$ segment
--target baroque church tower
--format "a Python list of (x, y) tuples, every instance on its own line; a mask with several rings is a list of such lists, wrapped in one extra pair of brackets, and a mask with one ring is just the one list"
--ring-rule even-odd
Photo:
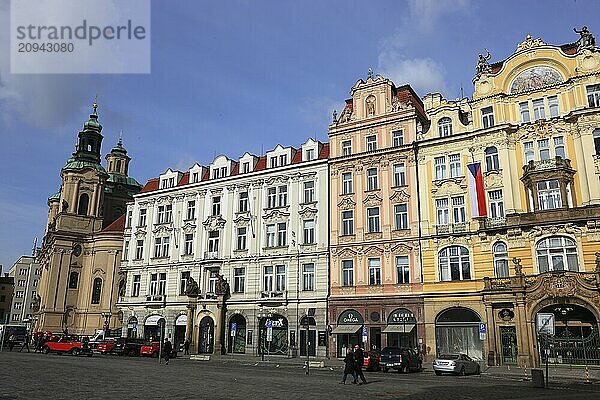
[(134, 179), (128, 176), (129, 157), (120, 137), (117, 144), (106, 157), (106, 169), (101, 164), (102, 125), (98, 121), (98, 104), (94, 103), (92, 112), (79, 133), (76, 149), (61, 171), (62, 181), (60, 191), (48, 199), (49, 213), (40, 259), (42, 274), (40, 282), (36, 318), (34, 329), (79, 334), (91, 334), (100, 329), (118, 329), (121, 323), (116, 305), (121, 277), (119, 267), (121, 256), (126, 204), (141, 189), (141, 185)]

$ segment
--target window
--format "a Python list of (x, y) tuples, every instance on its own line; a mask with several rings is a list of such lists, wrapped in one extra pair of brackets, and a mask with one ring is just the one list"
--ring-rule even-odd
[(218, 179), (220, 177), (220, 173), (218, 168), (214, 168), (212, 171), (212, 179)]
[(305, 153), (306, 159), (306, 161), (311, 161), (315, 159), (315, 150), (313, 149), (307, 149)]
[(273, 168), (277, 167), (277, 157), (270, 157), (270, 167)]
[(519, 103), (519, 107), (521, 116), (521, 121), (524, 123), (528, 123), (531, 121), (530, 116), (529, 108), (529, 104), (526, 100), (526, 102), (523, 102)]
[(286, 229), (288, 225), (284, 222), (285, 223), (279, 223), (277, 224), (278, 234), (278, 246), (281, 247), (286, 246), (287, 233)]
[(524, 149), (525, 163), (529, 163), (529, 162), (534, 160), (534, 151), (533, 142), (525, 142), (524, 144), (523, 142)]
[(353, 227), (353, 211), (343, 211), (342, 214), (342, 234), (345, 235), (352, 235), (354, 234)]
[(237, 230), (237, 250), (246, 250), (247, 248), (247, 228), (245, 227), (238, 227)]
[(438, 122), (438, 127), (439, 135), (440, 137), (444, 137), (452, 135), (452, 120), (448, 117), (443, 117), (445, 118), (441, 118)]
[(139, 227), (143, 227), (146, 226), (146, 221), (147, 209), (143, 208), (144, 209), (140, 209), (138, 224)]
[(314, 185), (315, 187), (315, 182), (313, 181), (307, 181), (303, 183), (304, 189), (304, 203), (310, 203), (314, 202), (315, 196), (315, 190)]
[(219, 231), (211, 231), (209, 232), (208, 243), (208, 252), (210, 253), (214, 253), (218, 252), (219, 248)]
[(180, 286), (179, 294), (181, 295), (185, 295), (186, 293), (187, 283), (191, 275), (190, 271), (184, 271), (180, 273)]
[(155, 258), (161, 258), (168, 257), (169, 255), (170, 238), (168, 237), (164, 237), (160, 238), (155, 238), (155, 242), (154, 255)]
[(449, 223), (449, 218), (448, 201), (447, 197), (442, 199), (436, 199), (435, 204), (436, 202), (436, 207), (437, 225), (448, 225)]
[(550, 153), (549, 140), (547, 139), (543, 139), (537, 141), (540, 160), (545, 160), (550, 159)]
[(248, 162), (244, 162), (242, 165), (242, 173), (249, 173), (250, 171), (250, 163)]
[(578, 261), (576, 244), (573, 240), (567, 237), (556, 236), (544, 239), (538, 242), (536, 249), (539, 271), (541, 273), (552, 271), (561, 271), (565, 270), (574, 271), (578, 271)]
[(379, 215), (379, 207), (375, 207), (373, 208), (367, 208), (368, 226), (368, 232), (371, 233), (376, 232), (380, 232)]
[(546, 119), (545, 118), (545, 114), (544, 99), (535, 99), (537, 100), (533, 100), (533, 104), (534, 120)]
[(93, 282), (92, 295), (91, 303), (94, 304), (100, 304), (101, 295), (102, 287), (102, 279), (100, 278), (95, 278)]
[(276, 201), (277, 197), (276, 193), (276, 189), (275, 187), (271, 187), (267, 189), (267, 208), (272, 208), (276, 207)]
[(562, 207), (562, 202), (559, 184), (558, 180), (551, 180), (547, 181), (543, 181), (537, 182), (539, 210), (546, 210), (560, 208)]
[(596, 84), (594, 85), (590, 85), (586, 87), (587, 93), (588, 103), (589, 107), (596, 107), (600, 106), (600, 84)]
[(196, 183), (199, 182), (199, 174), (198, 172), (194, 172), (193, 174), (192, 172), (192, 183)]
[(19, 321), (20, 319), (20, 315), (18, 314), (13, 314), (12, 317), (12, 321)]
[(79, 215), (87, 215), (89, 206), (89, 195), (85, 193), (84, 193), (80, 195), (78, 204), (77, 213)]
[(132, 222), (133, 210), (129, 210), (127, 213), (126, 222), (126, 227), (129, 228), (131, 227)]
[(215, 293), (216, 285), (218, 281), (219, 277), (218, 274), (218, 270), (214, 269), (210, 269), (209, 271), (208, 269), (208, 285), (207, 292), (210, 293)]
[(191, 234), (185, 234), (184, 239), (184, 254), (187, 255), (192, 255), (193, 253), (193, 237), (194, 235), (190, 233)]
[(493, 190), (488, 192), (489, 205), (490, 209), (490, 214), (491, 218), (502, 218), (505, 216), (504, 212), (503, 199), (502, 190)]
[(444, 281), (467, 280), (471, 279), (469, 256), (469, 252), (467, 248), (462, 246), (452, 246), (442, 249), (438, 254), (438, 259), (440, 271), (440, 280)]
[(406, 185), (406, 168), (404, 163), (402, 163), (394, 165), (393, 169), (394, 173), (394, 185), (395, 187), (404, 186)]
[(465, 223), (466, 219), (465, 210), (465, 205), (464, 196), (459, 196), (455, 197), (452, 197), (453, 220), (454, 223), (461, 224)]
[(221, 177), (226, 177), (228, 175), (227, 171), (227, 167), (221, 167), (220, 169), (220, 173)]
[(498, 171), (500, 168), (498, 153), (497, 148), (495, 147), (489, 147), (485, 149), (486, 169), (488, 171)]
[(342, 263), (342, 285), (345, 286), (354, 286), (353, 271), (353, 260), (343, 260)]
[(239, 195), (238, 212), (248, 212), (248, 192), (240, 192)]
[(19, 275), (26, 275), (28, 271), (28, 269), (26, 268), (20, 268), (19, 271)]
[(18, 309), (22, 309), (22, 303), (20, 302), (15, 302), (14, 307), (14, 308), (18, 310)]
[(377, 136), (374, 135), (366, 137), (366, 147), (367, 151), (373, 151), (377, 150), (377, 146), (376, 137)]
[(440, 157), (435, 157), (434, 161), (435, 171), (435, 179), (438, 180), (446, 179), (446, 160), (444, 156)]
[(157, 294), (158, 284), (158, 274), (156, 273), (151, 273), (150, 276), (149, 294), (153, 296)]
[(187, 202), (187, 220), (193, 220), (195, 217), (195, 201), (192, 200)]
[(129, 240), (125, 240), (124, 244), (124, 248), (122, 258), (123, 261), (127, 261), (129, 257), (129, 250), (130, 242)]
[(367, 190), (371, 191), (372, 190), (377, 190), (378, 186), (378, 184), (377, 179), (378, 181), (377, 172), (377, 168), (371, 168), (367, 169)]
[(134, 275), (133, 278), (133, 284), (131, 288), (131, 296), (134, 297), (138, 297), (140, 294), (140, 285), (142, 280), (142, 276), (140, 275)]
[(79, 273), (75, 271), (72, 271), (69, 276), (69, 289), (77, 289), (78, 285), (78, 281)]
[(381, 285), (381, 270), (380, 259), (375, 258), (371, 258), (368, 260), (369, 276), (369, 285)]
[(509, 271), (508, 256), (507, 247), (505, 243), (501, 242), (494, 243), (493, 249), (494, 263), (495, 276), (499, 278), (505, 278), (509, 276)]
[(143, 257), (143, 240), (137, 240), (136, 247), (136, 252), (135, 259), (137, 260), (141, 260)]
[(160, 273), (159, 275), (158, 290), (158, 294), (161, 295), (165, 295), (166, 291), (166, 278), (167, 274), (165, 273)]
[(24, 296), (24, 291), (17, 291), (15, 295), (16, 298), (23, 298)]
[(593, 132), (593, 136), (594, 142), (595, 152), (596, 156), (600, 156), (600, 129), (595, 129)]
[(342, 141), (341, 146), (342, 144), (342, 154), (343, 156), (347, 156), (351, 155), (351, 141), (349, 140), (345, 140), (347, 141)]
[(279, 156), (280, 166), (284, 166), (287, 165), (287, 155), (284, 154)]
[(401, 130), (397, 130), (392, 132), (392, 146), (394, 147), (398, 147), (403, 145), (404, 144), (403, 139), (403, 131)]
[(462, 176), (461, 162), (460, 155), (461, 154), (452, 154), (448, 156), (450, 175), (450, 177), (457, 177)]
[(548, 97), (548, 103), (550, 116), (551, 118), (558, 117), (559, 115), (559, 110), (558, 97), (556, 96), (552, 96)]
[(37, 287), (38, 283), (38, 279), (34, 279), (36, 280), (33, 280), (33, 286), (36, 287)]
[(312, 219), (308, 220), (304, 220), (304, 244), (314, 244), (315, 242), (315, 221)]
[(394, 205), (395, 223), (395, 229), (398, 230), (409, 229), (408, 224), (408, 220), (407, 203), (400, 204)]
[(276, 268), (276, 291), (281, 292), (285, 291), (286, 287), (286, 270), (284, 265), (277, 265)]
[(22, 287), (24, 287), (26, 283), (26, 281), (24, 280), (18, 280), (17, 286)]
[(566, 158), (565, 153), (565, 148), (564, 141), (563, 137), (555, 137), (553, 138), (554, 144), (555, 156), (564, 159)]
[(212, 199), (212, 215), (215, 216), (221, 215), (221, 197), (219, 196), (213, 196)]
[(162, 206), (158, 206), (158, 224), (167, 223), (171, 222), (172, 220), (172, 205), (160, 205)]
[(397, 281), (398, 284), (406, 284), (410, 283), (410, 277), (409, 260), (408, 256), (397, 256), (396, 259)]
[(275, 224), (270, 224), (266, 226), (266, 234), (267, 242), (266, 246), (269, 247), (275, 247), (275, 243), (276, 237), (275, 231), (276, 229)]
[(484, 128), (489, 128), (494, 126), (494, 118), (492, 105), (481, 109), (482, 117), (482, 123)]
[(283, 207), (287, 206), (287, 186), (279, 186), (278, 189), (278, 205), (279, 207)]
[(265, 292), (272, 292), (273, 290), (274, 278), (274, 267), (272, 266), (265, 266), (264, 269), (264, 285), (263, 287)]
[(237, 293), (243, 293), (245, 290), (245, 269), (244, 267), (240, 267), (238, 268), (234, 268), (234, 292)]
[[(342, 174), (342, 193), (345, 194), (353, 193), (353, 185), (352, 174), (351, 172), (347, 172)], [(599, 137), (598, 143), (600, 143), (600, 134)]]
[(303, 264), (302, 270), (303, 276), (303, 282), (302, 291), (314, 291), (315, 277), (315, 266), (312, 262), (307, 264)]

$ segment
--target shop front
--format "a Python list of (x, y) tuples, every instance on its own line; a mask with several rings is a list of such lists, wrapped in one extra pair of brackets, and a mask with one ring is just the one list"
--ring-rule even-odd
[(476, 360), (484, 360), (484, 338), (480, 334), (480, 329), (481, 318), (473, 310), (463, 307), (451, 307), (441, 312), (437, 315), (435, 323), (436, 343), (436, 355), (462, 353), (467, 355)]
[(239, 314), (234, 314), (230, 319), (229, 323), (228, 334), (229, 339), (228, 346), (228, 352), (233, 353), (242, 354), (246, 352), (246, 340), (247, 336), (246, 329), (247, 325), (246, 320), (243, 315)]
[(128, 319), (127, 328), (127, 338), (137, 338), (137, 331), (138, 321), (137, 317), (133, 316)]
[(382, 332), (386, 334), (387, 342), (387, 346), (393, 347), (418, 348), (417, 335), (417, 328), (416, 330), (417, 319), (411, 311), (405, 308), (397, 308), (388, 315), (387, 321), (387, 325)]
[(283, 316), (279, 314), (273, 314), (268, 317), (263, 317), (259, 319), (259, 335), (260, 339), (259, 348), (259, 354), (272, 355), (288, 355), (289, 346), (288, 339), (288, 320)]
[(183, 351), (183, 344), (185, 340), (185, 336), (187, 321), (187, 314), (182, 314), (177, 317), (175, 321), (174, 334), (172, 339), (174, 348), (178, 351)]
[(337, 326), (330, 332), (335, 335), (336, 345), (336, 358), (344, 358), (348, 350), (348, 349), (358, 344), (362, 345), (361, 340), (361, 331), (364, 324), (364, 318), (358, 311), (351, 309), (347, 309), (340, 314), (337, 320)]
[(152, 315), (147, 317), (144, 323), (144, 339), (148, 341), (158, 341), (164, 332), (165, 320), (161, 315)]

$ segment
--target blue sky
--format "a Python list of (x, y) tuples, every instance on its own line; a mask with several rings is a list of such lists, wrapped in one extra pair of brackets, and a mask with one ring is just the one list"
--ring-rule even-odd
[(235, 158), (247, 151), (260, 155), (279, 144), (298, 146), (311, 136), (325, 142), (333, 108), (340, 110), (355, 80), (366, 77), (368, 67), (400, 84), (410, 83), (421, 96), (430, 91), (441, 91), (447, 98), (458, 98), (462, 84), (466, 96), (472, 95), (472, 79), (478, 53), (488, 48), (494, 61), (508, 57), (528, 33), (554, 45), (577, 41), (578, 36), (571, 29), (585, 24), (600, 40), (600, 2), (579, 0), (513, 1), (427, 0), (389, 1), (198, 1), (152, 1), (152, 74), (143, 75), (10, 75), (8, 53), (9, 1), (0, 0), (0, 225), (0, 262), (6, 271), (20, 255), (30, 253), (35, 236), (41, 241), (47, 216), (47, 198), (60, 188), (60, 170), (73, 150), (77, 134), (90, 111), (95, 92), (99, 93), (99, 116), (104, 128), (103, 155), (116, 143), (120, 128), (124, 131), (124, 143), (133, 159), (129, 173), (142, 183), (169, 168), (186, 169), (196, 161), (206, 165), (219, 153)]

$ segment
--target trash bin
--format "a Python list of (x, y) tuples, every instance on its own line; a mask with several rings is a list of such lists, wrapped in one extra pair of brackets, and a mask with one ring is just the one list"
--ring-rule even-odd
[(533, 386), (539, 388), (545, 388), (544, 371), (541, 369), (533, 369), (531, 370), (532, 378), (532, 382)]

